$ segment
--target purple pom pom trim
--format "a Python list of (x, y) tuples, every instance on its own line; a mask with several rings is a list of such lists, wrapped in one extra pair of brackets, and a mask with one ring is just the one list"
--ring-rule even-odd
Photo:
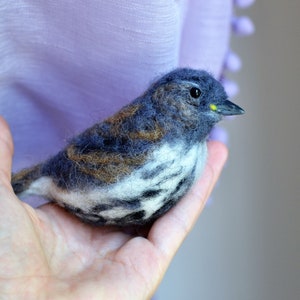
[(254, 33), (255, 29), (254, 25), (252, 21), (249, 17), (245, 16), (240, 16), (242, 17), (234, 17), (232, 21), (232, 27), (234, 31), (237, 35), (245, 36), (250, 35)]
[(242, 8), (246, 8), (252, 5), (255, 1), (256, 0), (235, 0), (234, 2), (237, 7)]
[(224, 68), (228, 69), (229, 71), (236, 72), (240, 70), (242, 65), (242, 63), (240, 57), (235, 53), (231, 51), (229, 51), (225, 60), (225, 63)]
[[(239, 92), (239, 87), (236, 82), (230, 80), (226, 78), (225, 73), (227, 71), (236, 72), (240, 70), (242, 66), (241, 60), (237, 54), (230, 50), (229, 50), (227, 55), (224, 61), (223, 71), (220, 79), (227, 93), (230, 98), (235, 97)], [(232, 20), (232, 30), (235, 35), (240, 36), (246, 36), (250, 35), (254, 33), (255, 29), (254, 25), (250, 18), (246, 16), (234, 16)], [(222, 142), (227, 145), (228, 143), (228, 135), (226, 131), (220, 127), (217, 127), (212, 130), (210, 137), (211, 139), (218, 140)], [(234, 4), (239, 8), (246, 8), (252, 5), (256, 0), (234, 0)]]

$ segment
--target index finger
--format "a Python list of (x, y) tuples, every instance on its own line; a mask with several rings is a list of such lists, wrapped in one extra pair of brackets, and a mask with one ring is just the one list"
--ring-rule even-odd
[(169, 261), (174, 256), (177, 250), (193, 226), (202, 210), (220, 174), (228, 155), (226, 146), (219, 142), (214, 141), (208, 143), (209, 154), (205, 170), (201, 177), (194, 185), (191, 189), (176, 206), (172, 208), (169, 212), (154, 223), (149, 233), (148, 238), (165, 256)]

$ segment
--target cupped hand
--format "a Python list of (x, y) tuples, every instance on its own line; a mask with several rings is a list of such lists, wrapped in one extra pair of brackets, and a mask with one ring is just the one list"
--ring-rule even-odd
[(186, 196), (173, 208), (169, 212), (149, 226), (137, 229), (126, 230), (115, 227), (93, 227), (83, 223), (59, 207), (53, 204), (47, 204), (37, 209), (33, 208), (19, 200), (13, 192), (10, 182), (13, 148), (13, 144), (9, 128), (5, 121), (0, 117), (0, 295), (6, 299), (146, 299), (152, 296), (163, 277), (172, 258), (197, 219), (219, 176), (227, 157), (227, 148), (219, 142), (208, 142), (209, 155), (206, 167), (202, 178), (198, 180)]

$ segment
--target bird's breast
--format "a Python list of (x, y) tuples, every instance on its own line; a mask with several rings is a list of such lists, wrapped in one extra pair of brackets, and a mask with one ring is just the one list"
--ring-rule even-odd
[(61, 193), (54, 187), (52, 187), (52, 196), (60, 204), (72, 212), (85, 221), (101, 225), (108, 224), (126, 225), (135, 224), (143, 224), (150, 220), (157, 218), (172, 207), (187, 191), (193, 183), (200, 175), (204, 167), (206, 161), (207, 153), (206, 142), (189, 146), (183, 143), (165, 143), (151, 153), (144, 164), (122, 179), (118, 182), (105, 186), (96, 186), (92, 187), (87, 191), (72, 191)]

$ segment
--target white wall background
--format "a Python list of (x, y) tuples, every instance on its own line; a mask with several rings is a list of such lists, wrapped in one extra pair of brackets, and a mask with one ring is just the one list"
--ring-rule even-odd
[(241, 105), (246, 111), (246, 115), (224, 124), (230, 133), (230, 157), (219, 184), (213, 196), (213, 204), (207, 207), (177, 255), (159, 289), (156, 299), (176, 299), (271, 300), (300, 300), (300, 112), (300, 0), (257, 0), (254, 6), (247, 10), (236, 13), (250, 15), (256, 26), (256, 32), (254, 36), (246, 38), (233, 38), (232, 47), (243, 59), (243, 70), (234, 77), (240, 85), (241, 91), (234, 101)]

